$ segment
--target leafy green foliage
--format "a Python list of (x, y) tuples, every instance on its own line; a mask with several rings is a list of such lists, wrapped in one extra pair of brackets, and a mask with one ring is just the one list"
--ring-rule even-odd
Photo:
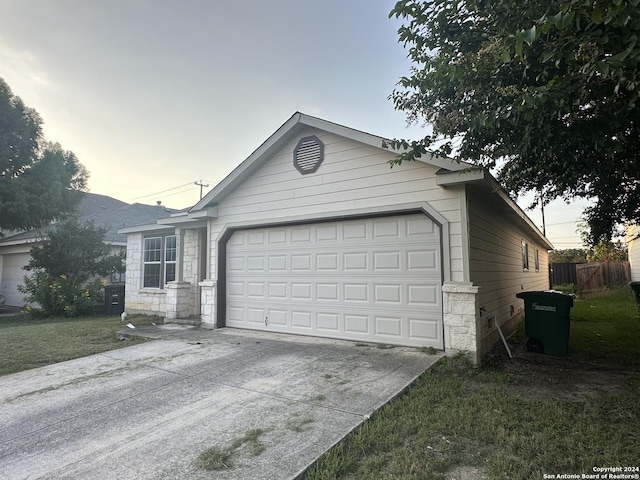
[[(42, 312), (46, 315), (54, 315), (72, 317), (91, 313), (93, 306), (100, 301), (100, 293), (103, 286), (99, 279), (89, 283), (82, 287), (74, 286), (64, 274), (56, 278), (42, 271), (38, 271), (24, 279), (24, 283), (18, 287), (21, 292), (28, 294), (27, 301), (39, 303)], [(33, 312), (32, 307), (25, 307), (28, 312)]]
[(592, 198), (596, 203), (585, 211), (590, 245), (610, 238), (617, 223), (640, 220), (640, 110), (637, 105), (640, 53), (637, 37), (640, 26), (640, 2), (636, 0), (615, 0), (600, 2), (585, 0), (532, 2), (473, 0), (400, 0), (389, 14), (405, 20), (398, 32), (414, 64), (409, 75), (402, 78), (391, 96), (397, 109), (405, 111), (409, 121), (424, 121), (432, 126), (432, 134), (416, 141), (393, 140), (390, 146), (407, 150), (392, 163), (399, 163), (433, 152), (496, 170), (498, 178), (509, 191), (516, 194), (534, 189), (546, 202), (556, 198)]
[(47, 234), (41, 245), (34, 246), (31, 250), (31, 259), (25, 269), (35, 273), (25, 278), (25, 283), (18, 288), (27, 295), (26, 300), (31, 303), (38, 303), (45, 315), (75, 316), (88, 313), (99, 300), (102, 285), (99, 278), (91, 281), (92, 277), (103, 277), (115, 272), (122, 272), (124, 268), (124, 253), (114, 254), (110, 246), (104, 243), (106, 229), (97, 227), (91, 222), (80, 224), (77, 219), (69, 219)]
[(549, 261), (555, 263), (572, 263), (587, 262), (587, 251), (584, 249), (579, 249), (559, 249), (551, 251), (549, 255)]
[(587, 260), (590, 262), (620, 262), (628, 260), (628, 251), (626, 245), (619, 241), (615, 242), (599, 242), (590, 250), (587, 256)]
[(59, 144), (44, 142), (41, 128), (42, 120), (36, 111), (26, 106), (19, 97), (14, 96), (6, 82), (0, 78), (0, 236), (3, 230), (24, 229), (40, 227), (73, 211), (81, 200), (81, 192), (85, 187), (88, 174), (72, 152), (63, 150)]

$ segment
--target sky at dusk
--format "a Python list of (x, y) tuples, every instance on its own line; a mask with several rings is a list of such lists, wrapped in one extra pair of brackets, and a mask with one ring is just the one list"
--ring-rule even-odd
[[(240, 163), (296, 111), (385, 137), (418, 139), (426, 133), (421, 126), (407, 127), (404, 113), (396, 111), (388, 98), (400, 76), (408, 75), (410, 65), (403, 46), (397, 42), (398, 20), (387, 18), (395, 0), (247, 0), (242, 2), (213, 0), (0, 0), (0, 75), (23, 101), (43, 116), (45, 139), (58, 142), (66, 149), (73, 151), (90, 173), (89, 190), (126, 201), (154, 204), (158, 201), (178, 209), (197, 203), (201, 189), (193, 183), (201, 180), (211, 188)], [(581, 247), (575, 224), (586, 202), (568, 205), (559, 200), (546, 208), (547, 235), (557, 248)], [(539, 210), (527, 211), (539, 227), (542, 223)], [(532, 201), (528, 197), (518, 202), (524, 208)]]

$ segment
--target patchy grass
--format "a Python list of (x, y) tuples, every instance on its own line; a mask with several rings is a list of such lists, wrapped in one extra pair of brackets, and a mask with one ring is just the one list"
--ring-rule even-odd
[(599, 361), (609, 361), (636, 365), (640, 366), (640, 321), (634, 297), (629, 288), (607, 290), (594, 294), (578, 297), (574, 302), (574, 306), (571, 311), (570, 339), (569, 350)]
[(573, 401), (541, 395), (528, 395), (527, 389), (535, 389), (548, 373), (544, 368), (539, 375), (473, 368), (463, 357), (445, 359), (424, 375), (402, 396), (385, 406), (324, 456), (310, 469), (305, 478), (315, 480), (352, 478), (367, 479), (450, 479), (448, 473), (460, 467), (473, 467), (482, 474), (476, 478), (504, 479), (525, 478), (543, 478), (543, 473), (589, 473), (594, 465), (635, 465), (638, 457), (637, 446), (640, 442), (640, 375), (630, 376), (621, 390), (613, 394), (602, 394)]
[(300, 433), (307, 430), (305, 427), (316, 421), (310, 417), (295, 417), (288, 420), (286, 424), (287, 429), (297, 433)]
[(511, 362), (499, 347), (488, 366), (474, 367), (462, 356), (443, 359), (425, 374), (404, 394), (382, 408), (316, 462), (304, 477), (311, 480), (340, 479), (443, 479), (455, 477), (460, 471), (473, 472), (472, 478), (488, 479), (543, 478), (544, 473), (589, 474), (594, 466), (637, 466), (640, 437), (640, 378), (638, 320), (634, 300), (625, 288), (577, 299), (572, 314), (570, 353), (568, 357), (554, 357), (526, 352), (522, 332), (510, 340), (514, 358)]
[(438, 353), (438, 350), (431, 346), (425, 347), (427, 346), (424, 346), (417, 349), (421, 352), (429, 355), (433, 355)]
[[(129, 341), (118, 341), (117, 331), (125, 328), (119, 317), (108, 317), (98, 316), (71, 318), (36, 318), (26, 315), (0, 318), (0, 376), (77, 358), (143, 342), (145, 339), (133, 339)], [(126, 320), (137, 326), (151, 325), (153, 323), (162, 323), (162, 318), (154, 316), (132, 316)]]
[(247, 432), (241, 437), (235, 440), (228, 446), (223, 448), (217, 447), (213, 447), (206, 450), (201, 453), (196, 460), (196, 465), (200, 468), (207, 470), (224, 470), (233, 468), (233, 458), (244, 445), (247, 445), (251, 456), (258, 456), (267, 448), (259, 439), (266, 431), (262, 429), (252, 429)]

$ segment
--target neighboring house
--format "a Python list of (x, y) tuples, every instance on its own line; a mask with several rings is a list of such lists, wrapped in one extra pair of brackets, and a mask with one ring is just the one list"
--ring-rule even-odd
[[(118, 229), (129, 226), (153, 222), (176, 211), (157, 205), (130, 204), (107, 196), (89, 193), (85, 193), (77, 211), (80, 222), (92, 220), (96, 226), (103, 226), (107, 228), (105, 241), (118, 251), (123, 251), (126, 247), (126, 235), (118, 233)], [(23, 277), (29, 273), (22, 268), (30, 261), (30, 250), (33, 245), (38, 243), (43, 237), (55, 224), (45, 227), (7, 235), (0, 239), (0, 293), (5, 299), (5, 305), (20, 307), (24, 305), (23, 294), (18, 291), (18, 286), (23, 283)], [(124, 274), (114, 276), (109, 283), (124, 283)]]
[(524, 305), (515, 295), (521, 291), (549, 289), (547, 251), (554, 247), (486, 171), (442, 158), (426, 157), (391, 168), (387, 162), (396, 156), (385, 139), (297, 112), (195, 206), (151, 225), (121, 229), (127, 235), (126, 311), (164, 314), (168, 321), (188, 317), (200, 318), (202, 327), (231, 327), (409, 346), (429, 346), (447, 351), (468, 350), (477, 360), (500, 338), (495, 325), (517, 320)]
[(628, 258), (630, 263), (631, 277), (631, 281), (640, 281), (640, 226), (637, 225), (627, 226), (626, 231), (625, 240), (628, 247)]

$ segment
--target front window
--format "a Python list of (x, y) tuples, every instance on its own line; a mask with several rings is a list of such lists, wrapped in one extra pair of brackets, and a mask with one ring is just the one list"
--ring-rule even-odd
[(537, 248), (535, 248), (534, 253), (534, 260), (535, 270), (536, 272), (540, 270), (539, 251)]
[(143, 260), (144, 266), (143, 283), (143, 287), (148, 288), (162, 288), (167, 282), (176, 280), (177, 240), (175, 235), (167, 235), (169, 236), (148, 237), (144, 239), (144, 255)]

